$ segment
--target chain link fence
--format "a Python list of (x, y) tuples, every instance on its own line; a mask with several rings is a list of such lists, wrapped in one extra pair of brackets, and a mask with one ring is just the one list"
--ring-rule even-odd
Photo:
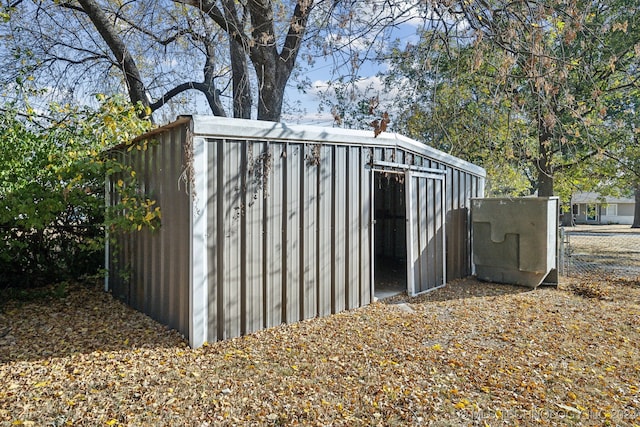
[(602, 226), (594, 225), (590, 226), (567, 227), (560, 229), (560, 253), (559, 260), (560, 274), (566, 276), (578, 276), (588, 274), (597, 274), (620, 277), (631, 278), (640, 277), (640, 229), (631, 229), (629, 225)]

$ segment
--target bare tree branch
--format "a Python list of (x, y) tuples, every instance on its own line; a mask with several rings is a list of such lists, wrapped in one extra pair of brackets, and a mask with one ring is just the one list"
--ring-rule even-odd
[(94, 24), (97, 30), (111, 50), (121, 67), (128, 86), (129, 95), (133, 103), (141, 102), (142, 105), (149, 106), (149, 100), (146, 93), (145, 87), (136, 63), (123, 40), (119, 37), (117, 31), (109, 21), (105, 13), (94, 0), (78, 0), (83, 9)]

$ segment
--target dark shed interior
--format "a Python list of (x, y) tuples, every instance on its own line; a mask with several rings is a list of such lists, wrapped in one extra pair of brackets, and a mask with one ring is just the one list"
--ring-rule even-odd
[(375, 268), (374, 277), (374, 292), (376, 298), (384, 298), (407, 291), (406, 204), (404, 174), (388, 172), (374, 172), (374, 200), (375, 206), (374, 221)]

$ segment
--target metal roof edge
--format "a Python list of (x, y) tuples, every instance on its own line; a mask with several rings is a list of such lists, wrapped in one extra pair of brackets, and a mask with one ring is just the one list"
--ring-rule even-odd
[(132, 144), (143, 139), (149, 138), (149, 137), (163, 132), (167, 130), (172, 129), (179, 126), (192, 121), (192, 116), (188, 115), (181, 115), (176, 118), (176, 120), (167, 124), (150, 130), (143, 134), (138, 136), (131, 141)]
[(205, 115), (194, 115), (190, 117), (193, 122), (192, 127), (195, 136), (229, 137), (250, 139), (297, 140), (303, 142), (309, 142), (364, 145), (385, 147), (392, 146), (402, 148), (417, 154), (425, 155), (453, 167), (459, 168), (481, 177), (486, 177), (486, 170), (481, 167), (436, 149), (420, 142), (396, 133), (383, 133), (374, 138), (372, 130), (359, 130), (301, 125), (291, 125), (284, 123), (242, 119), (234, 119)]
[(486, 170), (479, 166), (449, 154), (423, 143), (399, 134), (394, 134), (402, 147), (428, 156), (434, 158), (452, 166), (459, 168), (484, 178), (486, 177)]
[(119, 150), (130, 145), (145, 139), (147, 139), (163, 132), (174, 128), (190, 122), (193, 117), (186, 115), (178, 116), (176, 120), (165, 125), (154, 128), (144, 133), (137, 136), (131, 140), (125, 143), (121, 143), (111, 147), (105, 149), (105, 152), (109, 152)]

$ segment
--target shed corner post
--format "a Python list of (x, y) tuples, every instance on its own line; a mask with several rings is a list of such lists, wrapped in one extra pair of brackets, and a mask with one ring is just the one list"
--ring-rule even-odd
[(485, 194), (485, 181), (486, 177), (484, 176), (480, 176), (478, 179), (478, 188), (477, 193), (478, 193), (475, 197), (479, 198), (483, 198), (485, 197), (484, 192)]
[[(108, 227), (105, 224), (104, 231), (105, 246), (104, 259), (104, 293), (109, 291), (109, 279), (110, 251), (110, 244), (109, 242), (110, 236)], [(107, 215), (107, 211), (110, 207), (111, 203), (110, 184), (110, 176), (106, 172), (104, 186), (105, 184), (105, 216)]]
[(208, 282), (207, 223), (208, 173), (207, 166), (208, 150), (206, 138), (200, 137), (194, 137), (191, 129), (187, 134), (186, 138), (192, 138), (193, 162), (192, 166), (193, 180), (189, 189), (190, 203), (190, 228), (191, 232), (189, 280), (189, 342), (190, 348), (197, 348), (201, 346), (207, 341), (208, 331)]
[(476, 266), (474, 261), (474, 257), (473, 228), (473, 198), (485, 198), (485, 187), (486, 171), (484, 175), (478, 175), (478, 182), (477, 193), (474, 197), (472, 194), (472, 200), (469, 201), (469, 225), (470, 247), (470, 271), (472, 275), (476, 276)]
[(405, 231), (407, 258), (407, 294), (411, 297), (416, 296), (415, 275), (413, 263), (415, 257), (413, 243), (414, 243), (411, 231), (411, 226), (415, 220), (414, 215), (412, 193), (414, 192), (411, 172), (408, 168), (404, 173), (405, 187), (406, 231)]

